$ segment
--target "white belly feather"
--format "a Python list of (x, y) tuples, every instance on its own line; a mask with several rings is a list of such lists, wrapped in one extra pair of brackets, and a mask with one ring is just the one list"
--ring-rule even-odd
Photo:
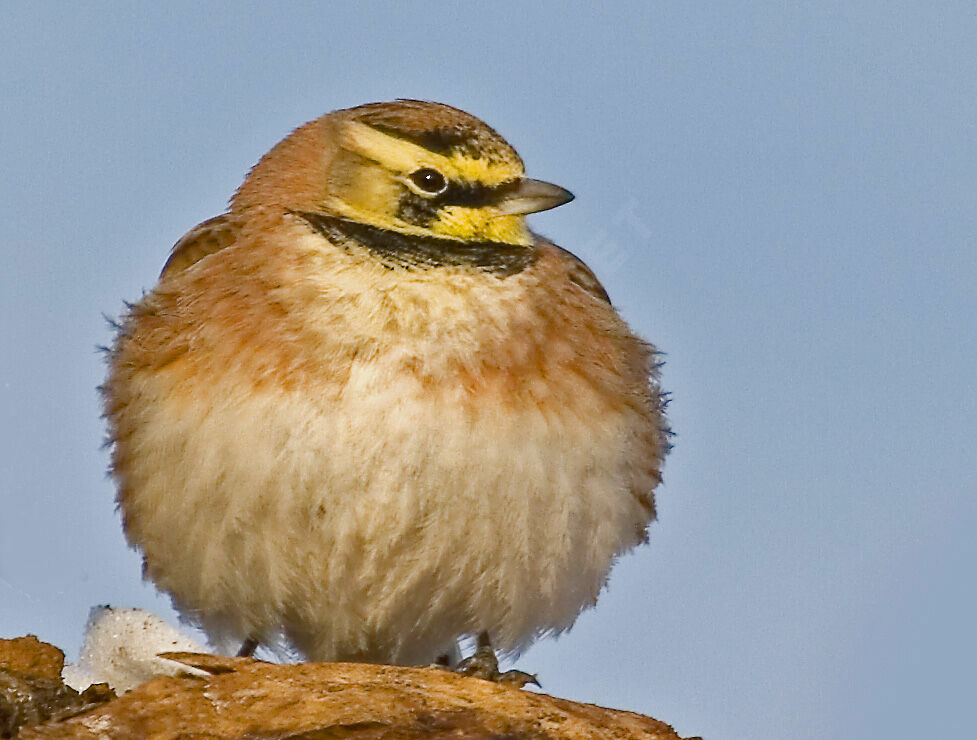
[(489, 629), (497, 648), (518, 651), (541, 632), (568, 628), (582, 608), (594, 602), (616, 555), (639, 542), (649, 515), (632, 496), (628, 440), (641, 420), (602, 408), (595, 397), (545, 415), (539, 408), (470, 410), (405, 378), (392, 382), (382, 362), (355, 366), (347, 390), (338, 399), (260, 390), (241, 394), (230, 378), (215, 379), (204, 398), (175, 400), (161, 387), (158, 402), (144, 405), (146, 416), (134, 442), (133, 475), (139, 482), (126, 506), (140, 509), (138, 540), (145, 551), (150, 574), (191, 615), (195, 613), (214, 638), (241, 640), (250, 634), (272, 636), (281, 628), (306, 654), (319, 659), (357, 658), (421, 664), (446, 651), (457, 636)]

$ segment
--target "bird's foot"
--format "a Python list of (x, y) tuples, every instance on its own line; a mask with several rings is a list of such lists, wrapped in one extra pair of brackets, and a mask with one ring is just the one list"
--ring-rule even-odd
[(498, 659), (492, 647), (487, 634), (483, 632), (478, 636), (478, 647), (473, 655), (461, 661), (454, 669), (458, 674), (475, 677), (520, 688), (530, 683), (540, 686), (536, 676), (519, 670), (499, 671)]
[(455, 671), (461, 674), (494, 681), (499, 674), (499, 668), (497, 656), (491, 646), (480, 646), (472, 656), (464, 659), (456, 666)]

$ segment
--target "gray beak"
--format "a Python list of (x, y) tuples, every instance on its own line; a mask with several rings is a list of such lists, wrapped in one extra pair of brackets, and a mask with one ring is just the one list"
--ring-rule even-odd
[(574, 199), (574, 195), (567, 190), (554, 184), (538, 180), (523, 178), (518, 183), (516, 187), (508, 191), (504, 197), (496, 203), (496, 209), (500, 215), (521, 215), (543, 211), (554, 208), (569, 202)]

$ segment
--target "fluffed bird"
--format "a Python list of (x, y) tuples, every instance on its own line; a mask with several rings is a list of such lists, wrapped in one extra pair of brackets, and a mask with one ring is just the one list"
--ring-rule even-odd
[(223, 214), (196, 226), (177, 242), (154, 289), (125, 311), (108, 354), (108, 374), (102, 390), (117, 497), (128, 542), (144, 555), (144, 573), (220, 648), (286, 642), (310, 659), (424, 664), (455, 652), (459, 639), (470, 636), (512, 655), (542, 635), (566, 630), (598, 596), (617, 557), (645, 540), (669, 437), (655, 348), (631, 332), (583, 261), (527, 229), (525, 215), (564, 204), (574, 197), (560, 186), (527, 178), (519, 155), (495, 130), (465, 111), (432, 102), (400, 100), (335, 111), (297, 128), (255, 164)]

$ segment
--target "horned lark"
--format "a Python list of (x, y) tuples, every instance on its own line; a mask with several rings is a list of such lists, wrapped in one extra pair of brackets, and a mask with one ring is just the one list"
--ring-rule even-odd
[(591, 271), (573, 255), (528, 230), (524, 215), (567, 203), (573, 195), (558, 186), (525, 177), (522, 159), (492, 128), (465, 112), (435, 103), (405, 100), (336, 111), (296, 129), (258, 162), (232, 199), (228, 212), (196, 226), (176, 244), (155, 288), (126, 311), (109, 354), (108, 376), (102, 391), (112, 447), (112, 466), (127, 540), (143, 552), (145, 574), (222, 649), (285, 640), (310, 659), (423, 664), (454, 651), (459, 637), (480, 635), (480, 645), (515, 653), (541, 635), (563, 631), (598, 597), (616, 557), (645, 540), (668, 437), (653, 347), (629, 331)]

